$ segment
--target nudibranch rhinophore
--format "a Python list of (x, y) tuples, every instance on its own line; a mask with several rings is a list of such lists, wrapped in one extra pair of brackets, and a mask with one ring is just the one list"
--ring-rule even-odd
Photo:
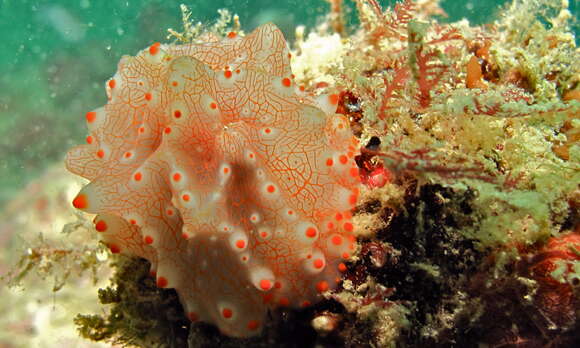
[(335, 287), (355, 247), (351, 210), (357, 201), (359, 178), (354, 156), (358, 144), (350, 130), (348, 120), (336, 113), (337, 95), (312, 96), (297, 87), (290, 69), (291, 55), (280, 29), (267, 23), (243, 38), (232, 31), (225, 38), (197, 44), (154, 44), (133, 57), (126, 56), (121, 59), (117, 72), (106, 84), (108, 104), (85, 114), (89, 132), (87, 144), (73, 148), (66, 159), (67, 169), (91, 181), (73, 200), (73, 205), (84, 212), (96, 214), (95, 227), (112, 252), (142, 257), (150, 261), (159, 287), (175, 288), (190, 320), (214, 323), (224, 334), (243, 338), (261, 332), (268, 309), (281, 306), (302, 307), (317, 301), (322, 293)]

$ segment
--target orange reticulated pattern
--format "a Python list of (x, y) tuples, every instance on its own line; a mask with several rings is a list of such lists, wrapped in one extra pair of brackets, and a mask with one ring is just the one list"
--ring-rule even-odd
[(95, 227), (112, 251), (146, 258), (151, 262), (158, 286), (176, 288), (190, 320), (212, 322), (230, 336), (247, 337), (260, 333), (269, 308), (280, 306), (300, 307), (315, 302), (323, 291), (334, 288), (340, 276), (339, 265), (355, 250), (350, 211), (357, 200), (359, 178), (353, 155), (357, 144), (344, 117), (336, 114), (336, 97), (308, 95), (295, 85), (289, 64), (291, 57), (282, 34), (273, 24), (265, 24), (247, 36), (229, 35), (221, 41), (183, 45), (153, 45), (133, 57), (123, 57), (113, 78), (105, 84), (109, 103), (85, 115), (89, 130), (88, 144), (76, 147), (69, 152), (66, 163), (69, 170), (90, 180), (73, 201), (75, 207), (96, 215)]

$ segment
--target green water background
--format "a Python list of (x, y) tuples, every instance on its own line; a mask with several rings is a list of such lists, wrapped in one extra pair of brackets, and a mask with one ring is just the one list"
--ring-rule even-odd
[[(132, 54), (156, 41), (166, 42), (167, 28), (181, 29), (181, 16), (179, 5), (184, 2), (192, 11), (194, 20), (209, 24), (215, 21), (218, 9), (227, 8), (240, 16), (244, 31), (249, 31), (260, 24), (269, 21), (276, 23), (291, 40), (294, 26), (302, 24), (312, 29), (329, 8), (325, 0), (291, 0), (287, 1), (257, 0), (236, 1), (230, 0), (192, 1), (138, 0), (69, 0), (47, 1), (0, 0), (0, 208), (30, 181), (41, 174), (46, 167), (62, 160), (67, 149), (84, 141), (86, 130), (83, 114), (106, 103), (104, 83), (116, 70), (117, 63), (123, 54)], [(455, 21), (464, 17), (474, 24), (492, 22), (505, 0), (481, 1), (446, 0), (441, 4), (450, 17), (441, 21)], [(355, 26), (354, 2), (346, 0), (345, 4), (349, 9), (349, 21)], [(570, 0), (571, 10), (578, 19), (578, 0)], [(385, 6), (392, 5), (394, 1), (380, 1)]]

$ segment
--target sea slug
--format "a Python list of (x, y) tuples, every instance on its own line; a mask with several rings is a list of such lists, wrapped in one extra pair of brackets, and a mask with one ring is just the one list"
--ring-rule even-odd
[(95, 215), (95, 227), (112, 252), (138, 256), (149, 259), (159, 287), (176, 288), (189, 319), (214, 323), (226, 335), (241, 337), (256, 335), (262, 330), (268, 309), (279, 306), (302, 307), (317, 301), (319, 294), (335, 287), (345, 267), (344, 263), (356, 249), (350, 211), (357, 202), (359, 177), (354, 155), (358, 145), (344, 116), (335, 114), (338, 98), (337, 94), (314, 96), (297, 87), (290, 68), (291, 55), (281, 32), (273, 24), (266, 24), (244, 37), (232, 31), (223, 39), (215, 38), (203, 43), (178, 45), (155, 43), (134, 57), (125, 56), (120, 61), (117, 72), (106, 84), (108, 104), (85, 114), (89, 132), (87, 144), (73, 148), (66, 158), (67, 169), (91, 181), (72, 201), (76, 208)]

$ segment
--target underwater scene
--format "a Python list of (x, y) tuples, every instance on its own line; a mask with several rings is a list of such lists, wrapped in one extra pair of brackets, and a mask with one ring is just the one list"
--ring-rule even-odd
[(0, 182), (0, 348), (27, 347), (421, 347), (580, 347), (580, 53), (578, 35), (580, 13), (578, 0), (300, 0), (190, 1), (0, 0)]

